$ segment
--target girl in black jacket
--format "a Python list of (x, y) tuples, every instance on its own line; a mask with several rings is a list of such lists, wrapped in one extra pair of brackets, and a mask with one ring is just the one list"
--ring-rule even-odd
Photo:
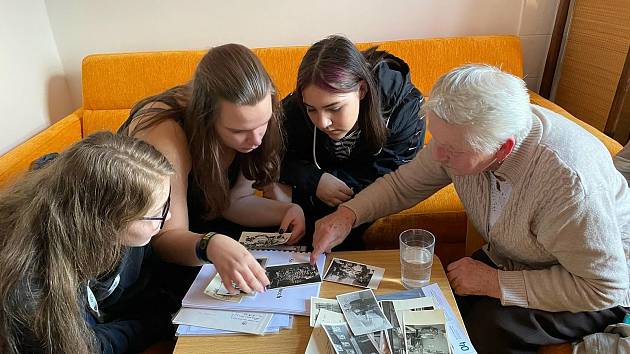
[[(379, 177), (395, 170), (399, 166), (411, 160), (423, 145), (425, 129), (424, 116), (419, 112), (424, 100), (422, 95), (411, 82), (409, 68), (403, 60), (374, 47), (361, 53), (347, 37), (331, 36), (314, 44), (306, 53), (299, 68), (296, 90), (283, 100), (284, 118), (283, 126), (287, 141), (287, 148), (281, 169), (280, 184), (264, 190), (268, 196), (288, 200), (289, 196), (304, 209), (307, 219), (307, 234), (312, 233), (314, 221), (334, 211), (338, 205), (348, 200)], [(360, 245), (352, 241), (354, 248)]]

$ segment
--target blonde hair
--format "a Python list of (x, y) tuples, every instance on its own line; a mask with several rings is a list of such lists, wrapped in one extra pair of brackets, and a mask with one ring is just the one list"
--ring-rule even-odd
[(516, 138), (517, 143), (520, 143), (530, 130), (532, 112), (529, 104), (530, 100), (526, 85), (522, 79), (489, 65), (477, 64), (467, 64), (454, 69), (440, 77), (433, 86), (429, 99), (424, 106), (422, 110), (432, 112), (447, 123), (466, 127), (468, 133), (466, 143), (475, 150), (490, 153), (495, 152), (511, 135)]
[(85, 294), (83, 290), (87, 281), (114, 269), (119, 261), (122, 248), (121, 234), (132, 221), (138, 220), (157, 202), (156, 186), (163, 184), (163, 178), (173, 174), (173, 169), (165, 157), (148, 144), (136, 139), (106, 132), (94, 134), (75, 144), (41, 169), (27, 173), (23, 179), (0, 194), (0, 299), (2, 306), (0, 313), (0, 352), (19, 353), (22, 338), (27, 338), (49, 353), (89, 353), (95, 351), (93, 333), (84, 322)]

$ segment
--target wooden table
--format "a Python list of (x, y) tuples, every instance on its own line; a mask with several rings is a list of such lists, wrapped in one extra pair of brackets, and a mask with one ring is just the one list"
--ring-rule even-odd
[[(288, 353), (303, 353), (310, 337), (312, 329), (309, 325), (309, 316), (295, 316), (292, 330), (282, 330), (277, 334), (270, 334), (262, 336), (248, 335), (220, 336), (190, 337), (179, 337), (174, 352), (179, 354), (188, 353), (200, 354), (205, 353), (269, 353), (273, 354)], [(376, 295), (385, 294), (404, 289), (400, 280), (400, 269), (399, 250), (373, 250), (367, 251), (334, 252), (328, 255), (326, 262), (326, 268), (333, 257), (341, 258), (385, 268), (384, 277), (375, 293)], [(431, 281), (438, 284), (459, 320), (463, 323), (452, 292), (447, 280), (445, 272), (439, 258), (434, 257), (431, 277)], [(333, 298), (338, 294), (360, 290), (360, 288), (329, 282), (322, 282), (320, 297)]]

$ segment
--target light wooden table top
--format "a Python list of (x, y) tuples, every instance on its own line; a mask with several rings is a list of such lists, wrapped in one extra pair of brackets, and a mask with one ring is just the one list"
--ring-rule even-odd
[[(282, 330), (276, 334), (268, 334), (263, 336), (249, 335), (185, 337), (179, 337), (174, 352), (180, 354), (188, 353), (192, 354), (215, 353), (269, 353), (273, 354), (288, 353), (303, 353), (306, 347), (312, 331), (308, 316), (295, 316), (292, 330)], [(404, 290), (400, 280), (400, 269), (399, 250), (372, 250), (362, 251), (334, 252), (328, 255), (326, 262), (326, 270), (331, 259), (335, 257), (385, 268), (384, 276), (375, 294), (386, 294), (397, 291)], [(439, 258), (434, 257), (431, 278), (431, 282), (436, 282), (439, 286), (458, 319), (463, 323), (444, 270)], [(327, 298), (334, 298), (338, 294), (360, 290), (360, 288), (329, 282), (322, 282), (320, 297)]]

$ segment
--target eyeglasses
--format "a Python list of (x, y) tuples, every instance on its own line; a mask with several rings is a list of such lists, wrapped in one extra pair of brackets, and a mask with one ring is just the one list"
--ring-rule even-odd
[(167, 199), (165, 203), (160, 217), (142, 217), (141, 220), (151, 220), (160, 221), (160, 225), (159, 229), (162, 229), (164, 225), (167, 216), (170, 209), (171, 194), (171, 190), (169, 187), (169, 193)]

